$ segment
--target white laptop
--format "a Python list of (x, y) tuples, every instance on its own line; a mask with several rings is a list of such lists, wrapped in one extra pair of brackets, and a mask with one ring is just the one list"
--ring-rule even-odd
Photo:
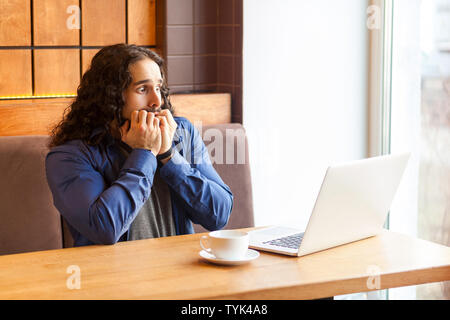
[(249, 232), (250, 236), (250, 248), (294, 256), (302, 256), (377, 235), (382, 231), (385, 220), (409, 158), (410, 153), (380, 156), (328, 167), (305, 231), (287, 227), (270, 227)]

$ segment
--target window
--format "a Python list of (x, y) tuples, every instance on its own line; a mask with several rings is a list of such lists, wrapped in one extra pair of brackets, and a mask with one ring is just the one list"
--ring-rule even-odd
[[(386, 59), (391, 60), (390, 81), (390, 105), (382, 105), (385, 110), (390, 107), (390, 126), (383, 137), (388, 141), (391, 154), (411, 150), (411, 158), (389, 215), (389, 229), (448, 246), (450, 245), (450, 28), (450, 0), (392, 0), (392, 50)], [(389, 299), (450, 299), (450, 282), (445, 283), (435, 283), (389, 290)]]

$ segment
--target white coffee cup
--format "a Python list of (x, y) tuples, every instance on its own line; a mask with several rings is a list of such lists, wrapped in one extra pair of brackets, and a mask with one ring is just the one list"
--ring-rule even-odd
[[(237, 260), (243, 258), (246, 254), (248, 250), (249, 242), (249, 234), (245, 232), (241, 231), (233, 230), (221, 230), (217, 231), (210, 232), (207, 236), (205, 235), (200, 238), (200, 244), (203, 249), (207, 252), (213, 254), (216, 258), (220, 259)], [(206, 240), (207, 246), (205, 243)]]

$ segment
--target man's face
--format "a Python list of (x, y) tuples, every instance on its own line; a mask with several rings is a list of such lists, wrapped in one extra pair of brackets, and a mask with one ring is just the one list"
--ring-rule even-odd
[(122, 116), (126, 119), (130, 119), (133, 111), (145, 110), (149, 112), (159, 111), (161, 106), (161, 95), (162, 77), (159, 66), (152, 60), (148, 58), (140, 60), (129, 66), (132, 77), (132, 81), (128, 88), (123, 91), (125, 105), (122, 111)]

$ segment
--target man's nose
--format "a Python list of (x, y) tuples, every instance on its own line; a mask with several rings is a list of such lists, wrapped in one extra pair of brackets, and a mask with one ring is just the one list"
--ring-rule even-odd
[(161, 97), (156, 90), (152, 90), (152, 91), (148, 96), (148, 98), (147, 105), (153, 109), (156, 109), (160, 107), (161, 105)]

